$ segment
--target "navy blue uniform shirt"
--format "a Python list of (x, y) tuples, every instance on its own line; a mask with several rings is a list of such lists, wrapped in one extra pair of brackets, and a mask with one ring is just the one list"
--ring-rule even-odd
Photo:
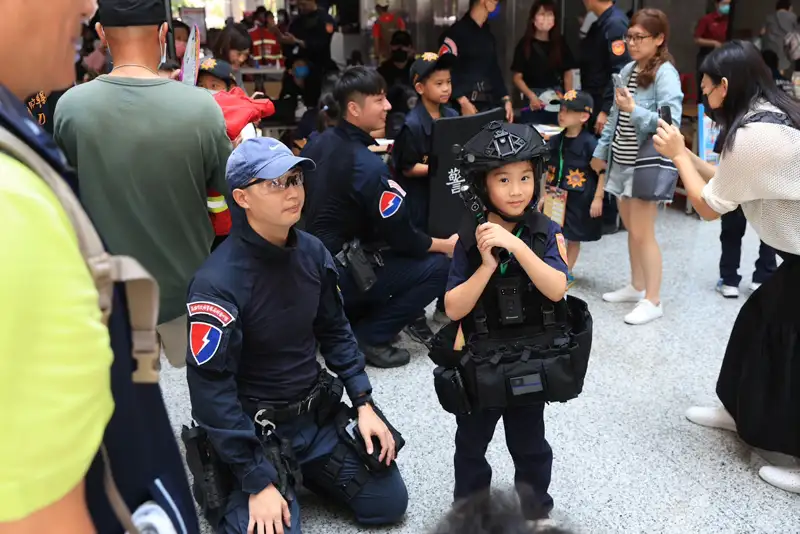
[[(417, 104), (406, 116), (404, 124), (394, 143), (392, 151), (392, 158), (397, 180), (407, 191), (409, 201), (414, 205), (414, 212), (419, 211), (427, 220), (430, 181), (428, 177), (407, 177), (403, 172), (411, 170), (416, 164), (424, 164), (428, 166), (432, 149), (432, 128), (434, 120), (420, 99)], [(459, 116), (458, 112), (448, 106), (440, 106), (440, 114), (443, 118)]]
[(331, 58), (331, 41), (335, 26), (335, 20), (325, 11), (319, 9), (309, 13), (301, 13), (293, 18), (288, 28), (288, 32), (305, 43), (305, 49), (309, 61), (321, 69), (328, 70), (336, 67)]
[[(567, 275), (568, 270), (565, 259), (567, 249), (563, 248), (563, 257), (560, 247), (565, 247), (560, 226), (553, 221), (549, 221), (545, 255), (541, 259), (548, 265)], [(467, 281), (476, 271), (476, 267), (470, 264), (467, 252), (460, 239), (456, 244), (451, 264), (446, 288), (447, 292)], [(524, 242), (533, 250), (533, 242), (534, 236), (527, 225), (523, 224), (523, 230), (519, 237)], [(512, 255), (509, 261), (515, 266), (520, 265)], [(501, 262), (506, 256), (505, 251), (501, 257)]]
[[(327, 130), (310, 146), (301, 152), (301, 156), (314, 160), (317, 164), (316, 171), (309, 173), (309, 180), (306, 184), (307, 192), (313, 203), (309, 211), (306, 223), (309, 231), (318, 237), (332, 254), (337, 254), (345, 243), (357, 238), (364, 244), (386, 244), (393, 250), (409, 256), (425, 256), (432, 243), (431, 237), (413, 226), (403, 188), (393, 178), (386, 163), (367, 147), (377, 143), (369, 134), (343, 120), (339, 126)], [(325, 161), (331, 161), (335, 164), (329, 168)]]
[(206, 430), (215, 449), (236, 475), (245, 493), (258, 493), (275, 480), (275, 469), (264, 457), (252, 420), (242, 409), (239, 398), (289, 403), (303, 400), (317, 380), (319, 368), (316, 358), (316, 344), (330, 369), (343, 381), (351, 399), (372, 392), (365, 370), (365, 361), (346, 318), (337, 284), (337, 272), (331, 256), (318, 239), (302, 231), (291, 230), (286, 247), (277, 247), (256, 234), (240, 212), (234, 219), (234, 229), (229, 238), (218, 247), (196, 274), (190, 285), (187, 304), (190, 325), (187, 376), (194, 420)]
[(623, 67), (631, 61), (624, 39), (629, 25), (629, 20), (623, 11), (614, 5), (598, 18), (580, 44), (580, 67), (582, 89), (594, 97), (595, 113), (603, 112), (609, 114), (614, 100), (614, 88), (611, 74), (620, 72)]
[(458, 58), (451, 71), (452, 79), (452, 96), (453, 102), (463, 96), (469, 98), (478, 83), (485, 83), (487, 88), (491, 87), (491, 94), (494, 100), (498, 101), (509, 94), (506, 88), (502, 70), (499, 64), (495, 37), (490, 30), (488, 22), (480, 26), (472, 18), (469, 13), (457, 21), (443, 33), (439, 54), (452, 53)]

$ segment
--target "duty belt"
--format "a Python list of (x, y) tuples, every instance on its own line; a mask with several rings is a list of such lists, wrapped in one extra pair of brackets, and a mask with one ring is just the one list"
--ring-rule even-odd
[(252, 398), (243, 399), (242, 403), (246, 413), (255, 414), (256, 419), (269, 421), (277, 425), (290, 421), (302, 415), (315, 412), (319, 408), (324, 397), (323, 390), (327, 377), (330, 376), (324, 368), (320, 374), (320, 378), (306, 397), (299, 401), (291, 403), (279, 403), (264, 401)]
[(492, 89), (491, 85), (483, 81), (480, 81), (475, 84), (469, 100), (473, 102), (489, 102), (491, 99), (491, 93)]

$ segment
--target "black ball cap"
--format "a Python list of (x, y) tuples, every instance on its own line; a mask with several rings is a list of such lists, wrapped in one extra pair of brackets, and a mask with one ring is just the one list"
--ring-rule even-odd
[(158, 26), (166, 22), (166, 6), (164, 0), (98, 0), (98, 21), (105, 27)]

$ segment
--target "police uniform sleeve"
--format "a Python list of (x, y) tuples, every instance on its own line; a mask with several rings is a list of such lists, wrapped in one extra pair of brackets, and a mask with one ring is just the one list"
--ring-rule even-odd
[(330, 253), (319, 243), (319, 254), (321, 292), (317, 313), (314, 323), (315, 336), (320, 345), (320, 352), (330, 369), (334, 371), (344, 384), (350, 399), (355, 399), (371, 392), (372, 388), (365, 370), (365, 359), (359, 348), (344, 312), (342, 296), (338, 284), (338, 274)]
[[(305, 42), (305, 47), (311, 57), (317, 57), (326, 53), (329, 49), (335, 27), (335, 22), (333, 18), (326, 13), (319, 17), (319, 25), (306, 35)], [(326, 65), (317, 65), (321, 68), (326, 68)]]
[(108, 331), (101, 321), (97, 291), (79, 249), (77, 238), (66, 214), (45, 181), (15, 160), (0, 153), (0, 194), (6, 203), (3, 214), (6, 227), (0, 234), (0, 247), (6, 260), (0, 263), (0, 300), (7, 308), (0, 334), (0, 397), (3, 401), (0, 417), (0, 524), (22, 519), (59, 501), (83, 480), (96, 454), (113, 409), (110, 379), (112, 359)]
[(492, 56), (493, 62), (491, 72), (491, 84), (493, 96), (499, 101), (501, 99), (509, 95), (508, 89), (507, 89), (503, 72), (498, 59), (496, 40), (492, 36), (493, 48), (495, 52)]
[(609, 77), (600, 108), (601, 112), (609, 113), (614, 102), (614, 85), (610, 75), (612, 73), (620, 73), (623, 67), (632, 61), (628, 51), (624, 39), (627, 32), (627, 22), (623, 19), (614, 18), (610, 20), (606, 29), (606, 35), (608, 46), (609, 70), (610, 68)]
[[(380, 236), (393, 250), (413, 256), (424, 256), (430, 248), (432, 243), (432, 238), (415, 228), (411, 221), (405, 196), (405, 192), (388, 176), (388, 169), (381, 161), (382, 170), (376, 169), (371, 166), (363, 171), (361, 179), (357, 179), (356, 193), (360, 196), (360, 202)], [(373, 153), (369, 155), (378, 158)]]
[(446, 293), (468, 280), (471, 275), (469, 261), (467, 252), (461, 240), (458, 240), (454, 248), (454, 251), (450, 266), (446, 288)]
[(544, 257), (542, 259), (546, 264), (563, 273), (567, 276), (568, 275), (566, 243), (560, 226), (554, 222), (550, 221), (548, 231), (548, 235)]
[(208, 280), (197, 278), (190, 285), (188, 302), (189, 320), (189, 347), (187, 351), (187, 375), (193, 418), (207, 432), (209, 439), (224, 463), (228, 464), (241, 485), (240, 489), (249, 495), (258, 493), (278, 478), (275, 468), (264, 456), (253, 421), (245, 414), (238, 399), (236, 376), (240, 359), (242, 336), (241, 318), (232, 296), (217, 288)]

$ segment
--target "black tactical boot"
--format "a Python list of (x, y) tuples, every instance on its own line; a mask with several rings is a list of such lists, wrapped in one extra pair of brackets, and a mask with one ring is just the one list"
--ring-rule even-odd
[(367, 363), (373, 366), (383, 368), (391, 368), (404, 366), (410, 362), (410, 353), (406, 350), (395, 347), (390, 344), (380, 345), (368, 345), (363, 343), (359, 343), (359, 347), (364, 354)]
[(416, 319), (409, 325), (404, 328), (404, 332), (417, 342), (421, 343), (430, 349), (430, 344), (434, 334), (428, 325), (424, 314)]

